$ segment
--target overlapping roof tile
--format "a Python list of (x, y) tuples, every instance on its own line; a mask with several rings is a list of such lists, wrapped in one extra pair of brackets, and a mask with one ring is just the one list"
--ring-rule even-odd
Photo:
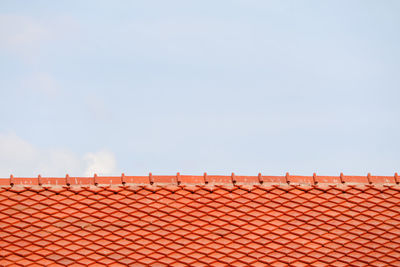
[(231, 265), (235, 266), (254, 265), (258, 266), (307, 265), (321, 266), (328, 265), (342, 266), (347, 265), (400, 265), (400, 188), (398, 175), (390, 176), (301, 176), (261, 176), (215, 176), (211, 175), (195, 176), (180, 175), (150, 176), (86, 177), (75, 177), (51, 178), (45, 177), (0, 179), (0, 266), (21, 265), (64, 265), (164, 266), (207, 265), (220, 266)]

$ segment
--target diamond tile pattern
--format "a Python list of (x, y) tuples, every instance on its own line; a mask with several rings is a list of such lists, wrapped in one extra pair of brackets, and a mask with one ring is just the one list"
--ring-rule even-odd
[(229, 265), (240, 266), (249, 265), (256, 266), (309, 265), (320, 266), (371, 265), (375, 266), (400, 265), (400, 185), (379, 186), (366, 184), (346, 185), (295, 185), (291, 184), (219, 185), (155, 185), (66, 186), (27, 186), (0, 187), (0, 266), (19, 265), (97, 265), (101, 264), (119, 266), (131, 265), (140, 266)]

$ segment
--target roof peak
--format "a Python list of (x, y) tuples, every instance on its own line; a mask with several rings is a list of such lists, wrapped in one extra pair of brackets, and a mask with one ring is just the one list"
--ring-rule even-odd
[(66, 175), (65, 177), (43, 177), (39, 174), (36, 178), (16, 177), (10, 174), (10, 178), (0, 179), (0, 186), (10, 186), (19, 185), (26, 186), (59, 185), (63, 186), (78, 185), (82, 186), (87, 185), (119, 185), (132, 184), (159, 185), (204, 184), (233, 184), (246, 184), (250, 185), (263, 184), (304, 184), (308, 185), (329, 184), (400, 184), (400, 178), (396, 172), (393, 176), (376, 176), (369, 173), (365, 176), (352, 176), (340, 174), (339, 176), (320, 176), (315, 173), (311, 176), (291, 175), (287, 173), (283, 176), (274, 176), (259, 174), (255, 176), (251, 176), (237, 175), (233, 172), (230, 176), (224, 175), (209, 175), (205, 173), (202, 175), (181, 175), (179, 172), (175, 175), (154, 175), (150, 173), (146, 176), (128, 176), (123, 173), (119, 176), (99, 176), (95, 174), (91, 177), (78, 177)]

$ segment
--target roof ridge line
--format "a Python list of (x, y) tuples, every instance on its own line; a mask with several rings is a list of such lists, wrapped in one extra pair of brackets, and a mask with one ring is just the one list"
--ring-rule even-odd
[(304, 184), (308, 185), (327, 184), (365, 184), (369, 185), (378, 184), (400, 184), (400, 179), (397, 173), (392, 176), (376, 176), (369, 173), (365, 176), (344, 175), (341, 172), (339, 176), (320, 176), (315, 173), (311, 176), (293, 175), (287, 173), (283, 176), (277, 176), (263, 175), (260, 173), (256, 176), (237, 175), (233, 172), (230, 176), (224, 175), (209, 175), (205, 173), (202, 175), (183, 175), (178, 172), (176, 175), (154, 175), (150, 173), (146, 176), (128, 176), (123, 173), (119, 176), (99, 176), (95, 174), (91, 177), (75, 177), (67, 175), (64, 177), (44, 177), (40, 175), (37, 177), (15, 177), (11, 174), (9, 178), (0, 178), (0, 186), (12, 186), (16, 185), (29, 186), (39, 185), (64, 186), (78, 185), (82, 186), (95, 185), (104, 185), (147, 184), (151, 185), (156, 184), (164, 185), (168, 184), (172, 185), (191, 184), (224, 184), (253, 185), (266, 183), (267, 184)]

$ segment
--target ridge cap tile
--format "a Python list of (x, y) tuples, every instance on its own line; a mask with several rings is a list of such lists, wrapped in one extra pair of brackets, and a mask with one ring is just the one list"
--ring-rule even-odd
[(0, 187), (27, 186), (41, 186), (45, 187), (68, 186), (106, 186), (117, 185), (121, 186), (134, 185), (156, 186), (177, 185), (188, 185), (192, 184), (205, 185), (223, 185), (227, 186), (234, 185), (250, 185), (271, 184), (308, 185), (328, 184), (337, 185), (341, 185), (345, 184), (350, 185), (397, 185), (400, 183), (397, 173), (392, 176), (383, 176), (367, 174), (366, 176), (343, 175), (337, 176), (321, 176), (314, 173), (312, 176), (296, 175), (289, 175), (289, 172), (284, 176), (274, 176), (262, 175), (260, 172), (257, 176), (235, 175), (233, 172), (231, 176), (223, 175), (210, 175), (205, 173), (203, 176), (197, 175), (183, 175), (179, 173), (175, 175), (154, 175), (150, 173), (148, 176), (130, 176), (123, 174), (120, 176), (99, 176), (95, 174), (93, 177), (77, 177), (66, 175), (66, 177), (47, 177), (39, 175), (37, 178), (29, 177), (15, 177), (12, 175), (8, 178), (0, 178)]

